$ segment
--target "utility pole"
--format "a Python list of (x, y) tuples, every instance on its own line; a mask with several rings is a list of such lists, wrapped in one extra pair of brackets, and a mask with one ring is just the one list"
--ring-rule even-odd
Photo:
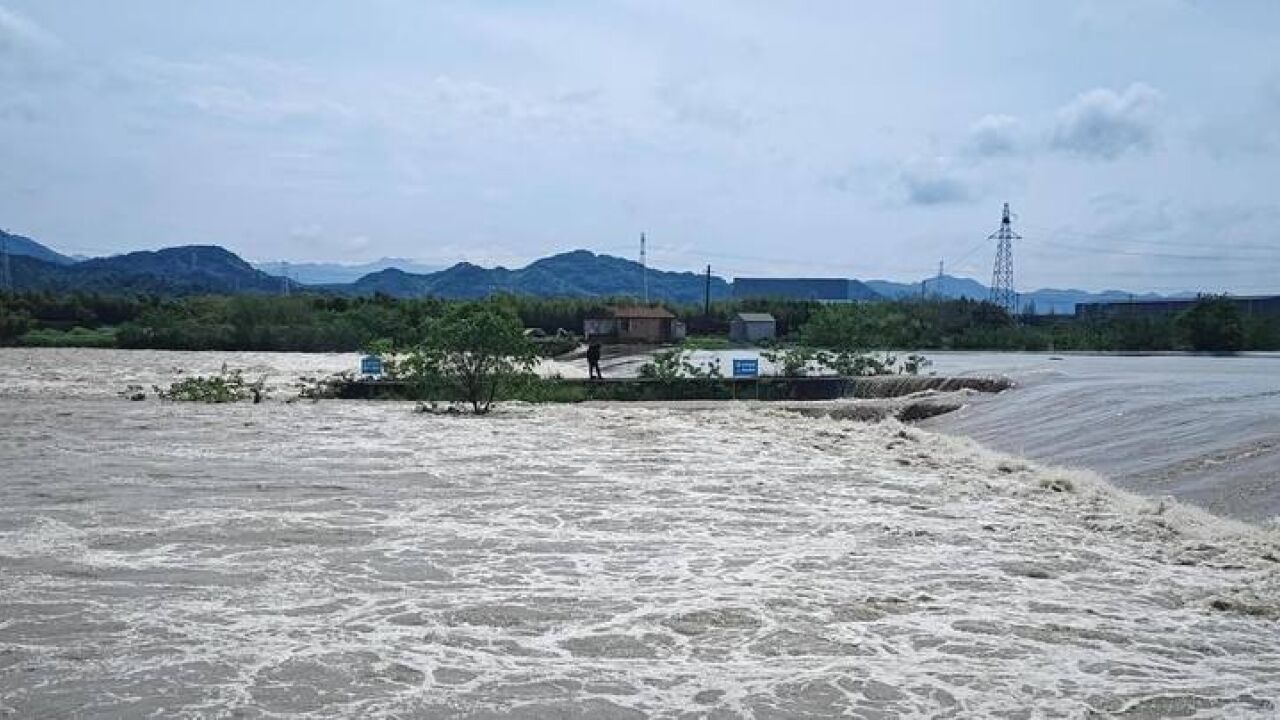
[(1015, 295), (1012, 252), (1012, 241), (1022, 237), (1012, 230), (1009, 204), (1005, 202), (1003, 208), (1001, 226), (997, 232), (992, 234), (987, 238), (998, 240), (989, 300), (994, 304), (1003, 308), (1013, 316), (1017, 311), (1017, 299)]
[(640, 238), (640, 259), (642, 280), (643, 300), (646, 305), (649, 303), (649, 296), (647, 278), (646, 245), (646, 237), (642, 231)]
[(704, 318), (709, 318), (710, 314), (711, 300), (711, 266), (707, 265), (706, 269), (704, 303)]
[(9, 256), (7, 235), (2, 231), (0, 231), (0, 289), (7, 293), (13, 291), (13, 287)]
[(290, 290), (289, 265), (287, 261), (281, 261), (282, 273), (282, 295), (286, 297), (290, 296)]
[(943, 295), (944, 269), (944, 260), (939, 260), (938, 273), (935, 286), (935, 295), (941, 298)]

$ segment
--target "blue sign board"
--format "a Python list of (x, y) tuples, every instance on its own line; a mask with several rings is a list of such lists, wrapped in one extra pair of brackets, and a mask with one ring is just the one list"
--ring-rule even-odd
[(755, 358), (745, 359), (736, 357), (733, 361), (733, 377), (757, 377), (759, 374), (759, 361)]
[(380, 376), (383, 372), (382, 359), (377, 356), (369, 355), (361, 358), (361, 375)]

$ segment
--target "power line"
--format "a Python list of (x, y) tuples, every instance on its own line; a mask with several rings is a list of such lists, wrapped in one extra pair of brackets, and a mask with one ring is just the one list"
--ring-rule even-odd
[[(1112, 233), (1084, 232), (1058, 228), (1050, 228), (1023, 222), (1024, 226), (1035, 230), (1044, 239), (1066, 236), (1089, 241), (1112, 241), (1134, 245), (1148, 245), (1162, 248), (1177, 247), (1200, 249), (1205, 246), (1205, 242), (1179, 242), (1171, 240), (1146, 240)], [(1260, 251), (1268, 253), (1277, 253), (1280, 249), (1276, 245), (1264, 244), (1251, 244), (1231, 243), (1224, 249), (1233, 250), (1243, 250)], [(1034, 238), (1028, 242), (1037, 242)]]
[(1252, 263), (1280, 261), (1280, 257), (1271, 258), (1258, 256), (1246, 257), (1216, 254), (1208, 255), (1197, 255), (1101, 247), (1058, 242), (1054, 241), (1051, 245), (1041, 245), (1039, 249), (1044, 250), (1067, 250), (1081, 253), (1110, 255), (1130, 257), (1194, 261), (1201, 262), (1248, 262)]

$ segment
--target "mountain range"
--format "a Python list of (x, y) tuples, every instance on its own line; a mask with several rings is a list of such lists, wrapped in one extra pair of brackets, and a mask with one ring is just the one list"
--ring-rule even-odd
[(77, 261), (73, 258), (61, 254), (29, 238), (0, 230), (0, 248), (12, 255), (30, 257), (57, 265), (68, 265)]
[(394, 268), (413, 274), (426, 274), (442, 270), (440, 266), (422, 264), (410, 259), (389, 257), (366, 263), (351, 264), (331, 263), (293, 263), (281, 261), (252, 263), (255, 268), (272, 275), (286, 276), (294, 282), (311, 285), (340, 284), (351, 283), (369, 274), (383, 270)]
[(14, 290), (82, 291), (106, 293), (177, 295), (280, 291), (284, 281), (254, 268), (238, 256), (218, 246), (184, 246), (152, 251), (141, 251), (78, 262), (53, 263), (32, 255), (13, 255), (10, 260)]
[[(1055, 289), (1049, 288), (1018, 294), (1019, 311), (1041, 314), (1072, 315), (1077, 304), (1084, 303), (1160, 299), (1164, 297), (1193, 297), (1195, 293), (1182, 293), (1171, 296), (1163, 296), (1154, 293), (1136, 294), (1118, 290), (1107, 290), (1097, 293), (1076, 289)], [(880, 280), (866, 281), (866, 285), (883, 297), (894, 299), (923, 296), (953, 299), (966, 298), (980, 300), (988, 299), (990, 292), (989, 287), (969, 278), (945, 275), (926, 279), (920, 283), (911, 284)]]
[[(502, 293), (555, 297), (644, 296), (646, 282), (650, 299), (682, 303), (701, 303), (708, 286), (705, 274), (643, 269), (638, 262), (579, 249), (544, 258), (517, 269), (481, 267), (464, 261), (439, 271), (407, 261), (387, 258), (363, 265), (268, 263), (255, 266), (220, 246), (185, 246), (81, 260), (63, 255), (27, 237), (0, 231), (0, 244), (9, 253), (14, 289), (176, 295), (227, 293), (277, 293), (288, 287), (345, 295), (383, 294), (403, 298), (432, 296), (446, 298), (471, 299)], [(878, 296), (893, 299), (916, 296), (986, 299), (990, 289), (973, 279), (945, 275), (914, 284), (872, 279), (864, 284)], [(1159, 298), (1156, 294), (1136, 295), (1115, 289), (1098, 293), (1072, 289), (1043, 289), (1019, 294), (1021, 309), (1042, 314), (1073, 314), (1076, 303)], [(710, 278), (710, 293), (713, 301), (731, 297), (731, 285), (724, 278)], [(1173, 297), (1193, 296), (1186, 292)]]
[[(308, 284), (267, 273), (220, 246), (182, 246), (153, 251), (142, 251), (76, 262), (23, 237), (25, 243), (9, 246), (11, 272), (15, 290), (83, 291), (109, 293), (180, 295), (227, 293), (277, 293), (289, 288), (350, 295), (384, 294), (401, 298), (433, 296), (447, 298), (472, 299), (500, 293), (555, 297), (579, 297), (644, 296), (646, 281), (651, 299), (682, 303), (701, 303), (707, 288), (707, 277), (701, 274), (650, 269), (646, 272), (634, 261), (579, 250), (548, 257), (518, 269), (484, 268), (464, 262), (436, 272), (412, 273), (393, 267), (366, 274), (353, 282)], [(729, 284), (721, 278), (710, 278), (712, 300), (729, 297)]]
[[(328, 286), (331, 290), (356, 294), (371, 294), (377, 292), (397, 297), (419, 297), (478, 298), (500, 293), (568, 297), (643, 296), (646, 282), (648, 297), (682, 303), (701, 303), (707, 289), (707, 276), (690, 272), (675, 272), (652, 269), (645, 270), (636, 262), (607, 255), (598, 255), (585, 250), (577, 250), (540, 259), (520, 269), (486, 268), (464, 262), (434, 273), (415, 274), (396, 269), (388, 269), (368, 275), (347, 286)], [(728, 298), (731, 287), (723, 278), (711, 277), (710, 292), (713, 300)]]

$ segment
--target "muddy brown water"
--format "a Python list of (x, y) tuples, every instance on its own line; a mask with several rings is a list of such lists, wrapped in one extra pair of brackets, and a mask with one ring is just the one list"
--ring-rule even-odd
[[(894, 422), (871, 424), (816, 418), (746, 404), (714, 407), (508, 406), (482, 419), (415, 414), (405, 403), (283, 402), (292, 378), (348, 363), (345, 356), (3, 350), (0, 358), (0, 714), (16, 717), (218, 717), (745, 718), (953, 716), (1010, 717), (1275, 717), (1280, 688), (1280, 551), (1275, 533), (1123, 493), (1085, 474), (1046, 468)], [(268, 374), (276, 390), (263, 405), (188, 405), (119, 399), (115, 387), (215, 369), (223, 363)]]

